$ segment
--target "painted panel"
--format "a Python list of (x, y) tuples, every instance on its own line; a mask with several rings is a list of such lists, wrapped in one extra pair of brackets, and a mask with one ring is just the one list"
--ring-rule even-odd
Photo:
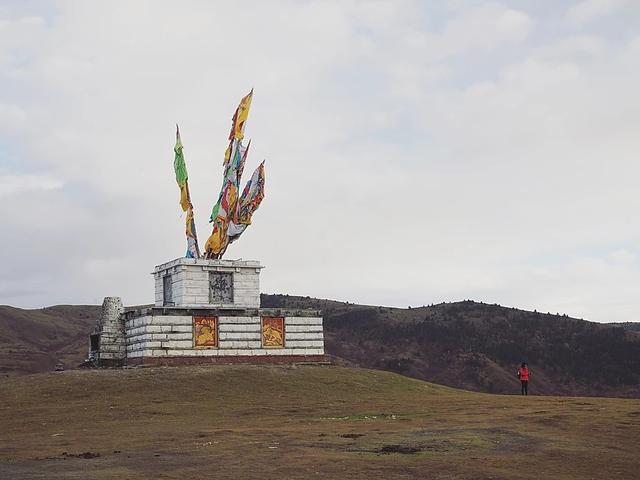
[(211, 316), (193, 316), (193, 330), (194, 346), (198, 348), (218, 348), (218, 318)]
[(284, 348), (285, 335), (284, 322), (284, 317), (274, 317), (264, 316), (262, 319), (262, 346), (266, 348)]

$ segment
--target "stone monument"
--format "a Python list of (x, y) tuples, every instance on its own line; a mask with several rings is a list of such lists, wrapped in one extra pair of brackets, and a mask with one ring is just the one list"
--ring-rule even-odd
[(251, 218), (264, 196), (264, 161), (260, 164), (239, 196), (239, 187), (249, 145), (243, 147), (242, 140), (253, 92), (252, 90), (241, 102), (234, 115), (228, 148), (225, 153), (223, 186), (210, 218), (214, 230), (205, 245), (205, 254), (200, 254), (179, 129), (176, 133), (174, 169), (180, 190), (180, 204), (186, 215), (187, 252), (185, 256), (157, 266), (152, 273), (155, 283), (154, 307), (125, 310), (119, 297), (105, 297), (101, 316), (91, 337), (89, 360), (99, 366), (134, 365), (161, 365), (203, 363), (281, 363), (326, 361), (324, 349), (323, 320), (320, 311), (312, 310), (260, 309), (259, 275), (263, 267), (259, 261), (222, 259), (230, 243), (238, 239), (251, 223)]
[(106, 297), (103, 302), (101, 313), (95, 328), (94, 332), (90, 337), (91, 346), (90, 347), (89, 360), (93, 363), (105, 366), (117, 366), (121, 364), (123, 359), (126, 355), (125, 335), (124, 324), (121, 318), (124, 310), (122, 302), (119, 297)]

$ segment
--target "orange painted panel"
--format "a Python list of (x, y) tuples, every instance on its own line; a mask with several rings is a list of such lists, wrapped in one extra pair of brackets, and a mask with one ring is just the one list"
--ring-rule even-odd
[(284, 328), (284, 317), (262, 317), (262, 345), (266, 348), (283, 348), (284, 346), (285, 333)]
[(194, 326), (194, 346), (204, 348), (213, 348), (218, 347), (218, 317), (210, 317), (194, 316), (193, 324)]

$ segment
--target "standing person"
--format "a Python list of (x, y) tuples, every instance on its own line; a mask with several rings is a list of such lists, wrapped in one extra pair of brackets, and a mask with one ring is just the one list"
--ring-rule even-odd
[(520, 367), (517, 372), (517, 375), (521, 382), (521, 395), (528, 395), (528, 383), (530, 374), (527, 363), (523, 361)]

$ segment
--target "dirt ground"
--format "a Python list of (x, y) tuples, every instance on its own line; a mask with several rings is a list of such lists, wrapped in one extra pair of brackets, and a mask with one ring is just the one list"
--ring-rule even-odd
[(211, 366), (110, 370), (81, 370), (0, 378), (0, 479), (293, 479), (414, 479), (636, 479), (640, 477), (640, 400), (478, 394), (447, 388), (380, 371), (321, 366)]

